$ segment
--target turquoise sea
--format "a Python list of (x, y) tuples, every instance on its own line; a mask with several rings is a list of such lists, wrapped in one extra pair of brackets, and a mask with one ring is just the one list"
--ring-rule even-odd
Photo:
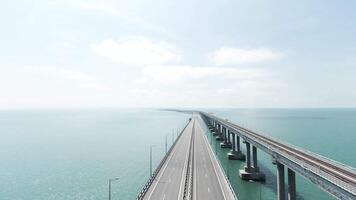
[[(170, 146), (178, 131), (184, 127), (190, 115), (175, 112), (161, 111), (153, 109), (90, 109), (86, 110), (0, 110), (0, 200), (27, 200), (31, 199), (40, 200), (75, 200), (108, 199), (108, 179), (115, 177), (121, 178), (112, 185), (113, 194), (112, 199), (117, 200), (135, 199), (138, 192), (149, 176), (149, 145), (156, 145), (153, 149), (153, 162), (155, 167), (164, 154), (166, 137)], [(209, 109), (214, 113), (251, 129), (278, 139), (315, 152), (352, 166), (356, 167), (356, 152), (354, 146), (356, 142), (356, 109)], [(271, 164), (271, 158), (262, 152), (258, 152), (261, 169), (267, 174), (267, 180), (265, 184), (241, 181), (237, 176), (238, 169), (243, 167), (244, 163), (237, 161), (229, 161), (226, 157), (226, 151), (218, 148), (216, 152), (240, 200), (269, 199), (276, 199), (275, 186), (275, 166)], [(327, 194), (297, 175), (297, 187), (298, 199), (334, 199)], [(211, 145), (215, 148), (214, 140)]]

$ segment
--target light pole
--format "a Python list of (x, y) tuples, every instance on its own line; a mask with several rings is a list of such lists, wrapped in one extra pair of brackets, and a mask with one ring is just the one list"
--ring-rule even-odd
[(150, 176), (152, 176), (152, 148), (156, 146), (154, 145), (150, 145)]
[(165, 154), (167, 154), (167, 135), (166, 133), (165, 140)]
[(174, 142), (174, 132), (172, 130), (172, 146)]
[(109, 181), (109, 200), (111, 200), (111, 182), (114, 181), (119, 180), (119, 178), (117, 177), (115, 178), (110, 178)]
[(215, 152), (217, 156), (217, 142), (215, 140)]

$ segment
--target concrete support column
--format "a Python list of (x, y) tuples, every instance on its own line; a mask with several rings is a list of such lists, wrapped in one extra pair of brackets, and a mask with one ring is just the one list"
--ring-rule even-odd
[(296, 187), (295, 176), (295, 172), (288, 168), (288, 200), (296, 200)]
[(253, 166), (254, 170), (257, 170), (258, 172), (257, 159), (257, 149), (254, 145), (252, 149), (253, 159)]
[(231, 143), (231, 140), (230, 135), (231, 133), (228, 129), (228, 143)]
[(246, 161), (246, 171), (249, 172), (251, 171), (251, 158), (250, 147), (250, 143), (246, 142), (246, 158), (247, 156)]
[(223, 137), (224, 132), (223, 134), (225, 128), (220, 124), (219, 123), (219, 128), (217, 129), (219, 129), (217, 134), (215, 135), (217, 135), (216, 140), (219, 141), (223, 141), (224, 139), (224, 135)]
[(236, 133), (236, 149), (239, 153), (241, 151), (240, 148), (240, 138)]
[(220, 147), (223, 148), (231, 148), (231, 143), (228, 142), (230, 141), (228, 141), (230, 137), (230, 132), (231, 131), (227, 130), (228, 129), (224, 127), (223, 132), (223, 141), (224, 142), (220, 143)]
[(234, 151), (236, 151), (236, 146), (235, 137), (235, 133), (231, 132), (232, 136), (232, 151), (236, 152)]
[(245, 141), (244, 142), (246, 145), (246, 166), (244, 170), (239, 170), (239, 174), (242, 179), (245, 180), (264, 181), (265, 181), (265, 174), (261, 173), (257, 166), (257, 149), (254, 145), (253, 147), (252, 145), (253, 167), (251, 167), (251, 152), (250, 148), (251, 146), (249, 142)]
[(213, 136), (216, 136), (218, 133), (218, 129), (216, 121), (213, 121)]
[[(229, 146), (233, 148), (232, 149), (228, 154), (228, 158), (231, 160), (245, 160), (245, 155), (240, 151), (239, 144), (239, 138), (236, 133), (232, 132), (230, 132), (231, 136), (232, 144), (230, 143), (229, 142)], [(236, 147), (236, 140), (238, 137), (237, 143), (238, 143)], [(238, 150), (237, 148), (238, 146)]]
[(252, 149), (253, 163), (253, 167), (251, 167), (251, 151), (250, 149), (251, 145), (249, 142), (245, 141), (244, 142), (246, 145), (246, 165), (245, 169), (239, 170), (239, 174), (242, 179), (245, 180), (261, 181), (265, 181), (265, 174), (264, 174), (261, 172), (259, 170), (257, 166), (257, 149), (254, 145)]
[(284, 172), (284, 165), (278, 162), (276, 163), (277, 167), (277, 200), (285, 200), (285, 189)]
[(226, 144), (227, 139), (227, 135), (226, 128), (223, 127), (223, 133), (224, 141)]

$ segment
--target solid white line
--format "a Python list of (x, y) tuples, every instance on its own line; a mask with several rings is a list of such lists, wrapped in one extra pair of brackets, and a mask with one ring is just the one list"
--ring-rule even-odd
[[(171, 153), (171, 155), (170, 155), (168, 160), (165, 163), (165, 165), (163, 169), (161, 169), (161, 173), (162, 172), (157, 179), (154, 185), (154, 186), (151, 191), (149, 197), (148, 195), (148, 199), (150, 199), (152, 195), (155, 190), (156, 186), (157, 186), (159, 181), (164, 173), (165, 170), (168, 165), (169, 161), (170, 161), (177, 150), (178, 143), (180, 144), (182, 140), (179, 140)], [(184, 133), (185, 132), (181, 133), (184, 134)], [(182, 137), (181, 139), (183, 139)]]
[[(183, 199), (182, 194), (182, 187), (184, 184), (184, 178), (185, 180), (184, 172), (186, 172), (187, 164), (189, 157), (189, 146), (188, 149), (186, 152), (186, 156), (185, 156), (186, 158), (184, 163), (184, 167), (182, 173), (180, 187), (178, 197), (179, 200), (182, 199)], [(191, 136), (192, 138), (192, 133)], [(190, 144), (190, 141), (189, 142)]]
[[(221, 189), (221, 191), (225, 200), (226, 200), (226, 196), (222, 186), (222, 184), (217, 171), (216, 167), (213, 162), (213, 159), (210, 153), (212, 153), (208, 150), (210, 149), (207, 149), (209, 156), (215, 172), (217, 178), (219, 183), (219, 185)], [(209, 144), (209, 143), (206, 142), (206, 138), (201, 134), (199, 134), (203, 137), (203, 141), (204, 140), (206, 145), (204, 146), (208, 146), (207, 145), (211, 148)]]
[(196, 161), (197, 159), (195, 158), (197, 158), (195, 149), (197, 148), (195, 148), (196, 144), (195, 146), (196, 142), (196, 128), (194, 125), (194, 129), (195, 129), (193, 133), (195, 134), (194, 137), (194, 150), (193, 148), (194, 154), (194, 167), (193, 171), (194, 169), (193, 178), (193, 196), (195, 200), (197, 199), (196, 194), (197, 196), (196, 192), (197, 194), (196, 190), (197, 188), (196, 185), (197, 187), (196, 180), (197, 178), (196, 177), (197, 173), (195, 172), (197, 172), (196, 167), (197, 166)]

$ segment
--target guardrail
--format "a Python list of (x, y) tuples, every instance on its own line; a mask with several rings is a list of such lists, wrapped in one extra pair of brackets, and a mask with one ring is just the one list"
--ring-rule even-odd
[[(307, 178), (327, 191), (335, 196), (341, 195), (350, 196), (350, 193), (354, 195), (356, 194), (356, 187), (353, 185), (347, 183), (342, 179), (336, 177), (319, 168), (320, 166), (310, 164), (297, 157), (270, 144), (256, 136), (260, 135), (242, 127), (228, 121), (212, 115), (200, 112), (205, 120), (212, 119), (217, 121), (225, 126), (241, 135), (245, 139), (247, 139), (259, 146), (274, 157), (279, 158), (283, 158), (288, 161), (288, 165), (294, 165), (288, 167), (298, 167), (299, 169), (303, 169), (302, 175), (307, 177)], [(341, 169), (344, 169), (350, 172), (355, 173), (355, 169), (351, 167), (317, 154), (289, 144), (275, 139), (269, 138), (271, 140), (280, 144), (287, 146), (291, 149), (301, 152), (307, 155), (336, 166)], [(326, 182), (330, 182), (333, 185), (343, 189), (344, 191), (348, 191), (349, 194), (342, 192), (338, 194), (334, 193), (336, 190), (331, 188), (331, 185)], [(314, 177), (318, 177), (318, 181), (313, 181)], [(249, 132), (255, 133), (250, 135)], [(309, 174), (305, 173), (308, 170)], [(323, 180), (323, 183), (319, 182)]]
[(190, 140), (189, 151), (188, 160), (185, 177), (184, 189), (183, 196), (183, 200), (188, 200), (192, 198), (192, 194), (193, 180), (193, 173), (194, 167), (193, 169), (194, 159), (194, 134), (195, 120), (193, 123), (193, 133)]
[[(222, 170), (223, 172), (224, 177), (226, 180), (230, 189), (232, 192), (235, 199), (237, 199), (237, 197), (233, 188), (229, 180), (229, 179), (225, 173), (225, 170)], [(217, 161), (218, 164), (221, 169), (224, 169), (221, 164), (219, 160), (215, 154), (213, 153), (213, 155)], [(206, 125), (210, 124), (208, 123), (204, 120), (205, 119), (201, 117), (201, 118)], [(212, 152), (213, 152), (212, 147), (209, 145), (210, 148)], [(210, 128), (209, 130), (209, 126), (208, 128), (208, 129), (211, 134)]]
[(150, 177), (149, 179), (143, 187), (137, 197), (137, 200), (142, 200), (150, 187), (152, 184), (158, 173), (161, 169), (163, 165), (167, 159), (170, 154), (172, 150), (175, 146), (177, 142), (180, 138), (182, 134), (185, 130), (189, 124), (190, 123), (190, 119), (189, 121), (185, 126), (181, 132), (178, 137), (174, 142), (160, 162), (159, 164), (153, 173)]

